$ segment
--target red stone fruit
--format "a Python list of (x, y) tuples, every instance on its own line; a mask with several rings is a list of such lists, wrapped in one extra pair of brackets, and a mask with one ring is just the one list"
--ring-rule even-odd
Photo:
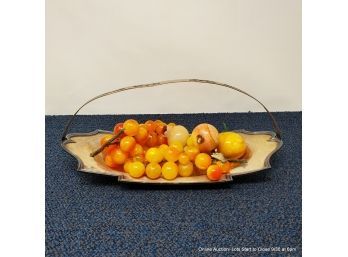
[(118, 147), (114, 144), (112, 144), (108, 146), (103, 149), (103, 152), (104, 156), (110, 154), (113, 150), (117, 148)]
[(151, 132), (155, 132), (157, 124), (153, 121), (151, 120), (149, 120), (145, 122), (146, 127), (148, 132), (150, 133)]
[(168, 141), (166, 136), (162, 134), (158, 135), (158, 143), (156, 144), (160, 145), (164, 144), (168, 144)]
[[(114, 134), (117, 134), (122, 128), (123, 130), (123, 123), (117, 123), (114, 127), (114, 131), (113, 129)], [(121, 138), (125, 136), (127, 136), (123, 133), (122, 133), (119, 138)]]
[(112, 156), (109, 154), (107, 154), (104, 158), (104, 163), (109, 167), (114, 169), (118, 168), (118, 164), (114, 162)]
[(149, 147), (153, 147), (157, 146), (159, 141), (158, 140), (158, 135), (154, 132), (150, 132), (147, 139), (146, 144)]

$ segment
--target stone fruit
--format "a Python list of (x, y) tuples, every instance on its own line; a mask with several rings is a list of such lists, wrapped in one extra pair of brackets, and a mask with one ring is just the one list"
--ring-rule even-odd
[(136, 139), (135, 141), (134, 137), (128, 136), (126, 136), (122, 138), (120, 142), (120, 149), (124, 152), (129, 152), (134, 148), (136, 144)]
[(112, 134), (108, 134), (104, 136), (100, 139), (100, 145), (103, 145), (104, 144), (114, 136)]
[(151, 179), (156, 179), (160, 177), (162, 172), (161, 167), (158, 163), (150, 163), (148, 164), (147, 164), (145, 172), (146, 172), (146, 176)]
[(124, 131), (125, 134), (129, 136), (133, 136), (137, 135), (139, 128), (139, 124), (136, 120), (132, 119), (128, 119), (130, 120), (126, 120), (123, 125)]
[(132, 158), (133, 161), (139, 161), (143, 163), (147, 162), (146, 161), (145, 156), (144, 154), (139, 154), (141, 155), (137, 155), (133, 157)]
[(159, 149), (163, 155), (164, 157), (166, 150), (170, 147), (166, 144), (161, 144), (159, 147)]
[(189, 158), (192, 162), (195, 158), (200, 152), (198, 146), (185, 146), (184, 151), (189, 157)]
[(144, 154), (144, 150), (142, 146), (139, 144), (135, 144), (134, 148), (130, 151), (130, 156), (133, 157), (140, 155), (143, 155)]
[(192, 132), (191, 138), (192, 136), (196, 143), (197, 142), (200, 152), (210, 153), (213, 150), (218, 146), (218, 139), (219, 135), (218, 131), (213, 125), (205, 123), (197, 125)]
[(145, 167), (143, 163), (139, 161), (136, 161), (129, 164), (128, 164), (127, 168), (129, 175), (135, 178), (139, 178), (143, 176), (145, 172)]
[(179, 141), (183, 146), (186, 145), (186, 142), (189, 136), (189, 133), (187, 129), (183, 126), (179, 125), (176, 125), (172, 127), (168, 126), (166, 133), (166, 134), (168, 141), (169, 146), (172, 142)]
[(190, 162), (190, 158), (188, 154), (184, 153), (180, 153), (178, 160), (180, 164), (188, 164)]
[(219, 152), (223, 154), (225, 158), (230, 158), (235, 159), (239, 158), (243, 156), (245, 152), (247, 147), (245, 142), (242, 136), (237, 133), (233, 132), (224, 132), (219, 134), (219, 143), (218, 148)]
[(135, 136), (136, 141), (141, 144), (144, 144), (147, 140), (149, 133), (147, 129), (147, 126), (144, 124), (140, 124), (138, 130), (137, 134)]
[(113, 168), (118, 168), (118, 166), (113, 160), (111, 155), (109, 154), (107, 154), (104, 158), (104, 162), (108, 167)]
[(185, 164), (179, 164), (179, 175), (183, 177), (187, 177), (192, 175), (193, 173), (193, 167), (194, 169), (192, 162), (189, 162)]
[[(123, 130), (123, 123), (117, 123), (114, 127), (114, 134), (118, 134), (119, 133), (122, 128)], [(120, 136), (121, 139), (123, 137), (126, 136), (123, 132)]]
[(156, 144), (160, 145), (163, 144), (167, 144), (168, 143), (167, 138), (164, 134), (159, 134), (158, 137), (158, 143)]
[(189, 146), (197, 146), (196, 138), (194, 138), (191, 134), (187, 140), (186, 145)]
[(163, 164), (162, 169), (162, 174), (163, 178), (168, 179), (166, 180), (171, 180), (175, 179), (178, 175), (179, 169), (176, 163), (172, 162), (167, 162)]
[(148, 149), (145, 155), (145, 157), (148, 162), (152, 162), (157, 163), (161, 162), (163, 159), (164, 158), (162, 153), (159, 148), (153, 147), (149, 149)]
[(154, 147), (158, 145), (158, 135), (154, 132), (150, 132), (147, 139), (146, 144), (146, 146), (150, 147)]
[(167, 128), (166, 124), (163, 121), (157, 120), (155, 122), (156, 126), (157, 124), (155, 131), (156, 133), (160, 135), (160, 134), (164, 134)]
[(150, 120), (149, 120), (145, 122), (145, 124), (147, 128), (148, 132), (155, 132), (156, 128), (156, 123), (154, 121)]
[(210, 156), (206, 153), (200, 153), (196, 156), (195, 160), (195, 164), (198, 169), (205, 170), (211, 165), (212, 160)]
[(222, 176), (223, 172), (222, 168), (217, 165), (213, 164), (214, 165), (210, 165), (207, 170), (207, 176), (209, 180), (215, 181), (220, 180), (221, 176)]
[(223, 173), (229, 173), (230, 171), (234, 166), (233, 167), (233, 163), (231, 163), (227, 161), (228, 162), (217, 161), (217, 163), (216, 164), (221, 168)]
[(104, 156), (111, 153), (113, 150), (117, 148), (118, 147), (114, 144), (112, 144), (104, 148), (103, 152)]
[(168, 148), (165, 152), (164, 157), (167, 161), (172, 162), (176, 162), (179, 158), (180, 153), (177, 149), (172, 147), (168, 147)]
[[(106, 155), (111, 153), (112, 151), (113, 150), (117, 148), (115, 144), (112, 144), (104, 148), (102, 152), (103, 152), (104, 156), (106, 156)], [(112, 134), (108, 134), (104, 136), (100, 139), (100, 144), (101, 146), (108, 142), (113, 136)], [(115, 141), (117, 141), (116, 139)]]
[(181, 152), (179, 153), (183, 152), (183, 144), (179, 141), (172, 141), (169, 145), (169, 147), (172, 147), (178, 150), (178, 152)]
[(129, 167), (132, 162), (130, 159), (127, 159), (124, 164), (123, 167), (124, 171), (128, 173), (129, 171)]
[(110, 154), (112, 158), (113, 162), (119, 165), (124, 164), (127, 158), (128, 158), (128, 154), (122, 151), (121, 149), (117, 148), (113, 150), (112, 151)]

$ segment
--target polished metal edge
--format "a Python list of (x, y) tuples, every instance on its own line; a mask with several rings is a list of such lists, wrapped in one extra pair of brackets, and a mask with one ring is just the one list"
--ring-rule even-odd
[(61, 142), (61, 147), (68, 153), (76, 159), (78, 163), (77, 167), (77, 171), (78, 171), (95, 174), (104, 175), (113, 176), (117, 178), (119, 177), (118, 175), (106, 174), (101, 174), (101, 173), (90, 169), (86, 169), (84, 168), (84, 164), (80, 157), (75, 154), (69, 150), (66, 146), (66, 145), (72, 143), (76, 143), (71, 139), (74, 137), (92, 136), (98, 134), (113, 134), (111, 133), (113, 132), (104, 130), (97, 129), (95, 130), (90, 132), (80, 133), (70, 133), (67, 135), (65, 140)]

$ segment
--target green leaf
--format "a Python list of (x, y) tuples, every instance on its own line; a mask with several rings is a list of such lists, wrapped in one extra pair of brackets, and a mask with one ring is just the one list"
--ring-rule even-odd
[(223, 131), (229, 131), (228, 127), (224, 121), (223, 123), (223, 127), (224, 127)]

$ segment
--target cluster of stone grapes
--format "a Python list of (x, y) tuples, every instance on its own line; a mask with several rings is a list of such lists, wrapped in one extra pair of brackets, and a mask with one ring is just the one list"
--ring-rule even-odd
[(201, 124), (196, 127), (190, 136), (188, 131), (184, 126), (171, 123), (167, 124), (160, 120), (153, 121), (149, 120), (141, 124), (137, 121), (133, 119), (129, 119), (124, 122), (116, 124), (114, 128), (114, 134), (108, 134), (102, 137), (100, 143), (103, 147), (113, 137), (117, 134), (121, 135), (102, 150), (104, 163), (110, 168), (126, 172), (133, 178), (140, 178), (144, 176), (153, 179), (163, 178), (167, 180), (173, 180), (179, 176), (184, 177), (206, 174), (209, 179), (214, 181), (220, 180), (223, 174), (228, 172), (240, 163), (218, 161), (213, 159), (210, 154), (218, 145), (218, 140), (219, 134), (214, 126), (207, 124)]

